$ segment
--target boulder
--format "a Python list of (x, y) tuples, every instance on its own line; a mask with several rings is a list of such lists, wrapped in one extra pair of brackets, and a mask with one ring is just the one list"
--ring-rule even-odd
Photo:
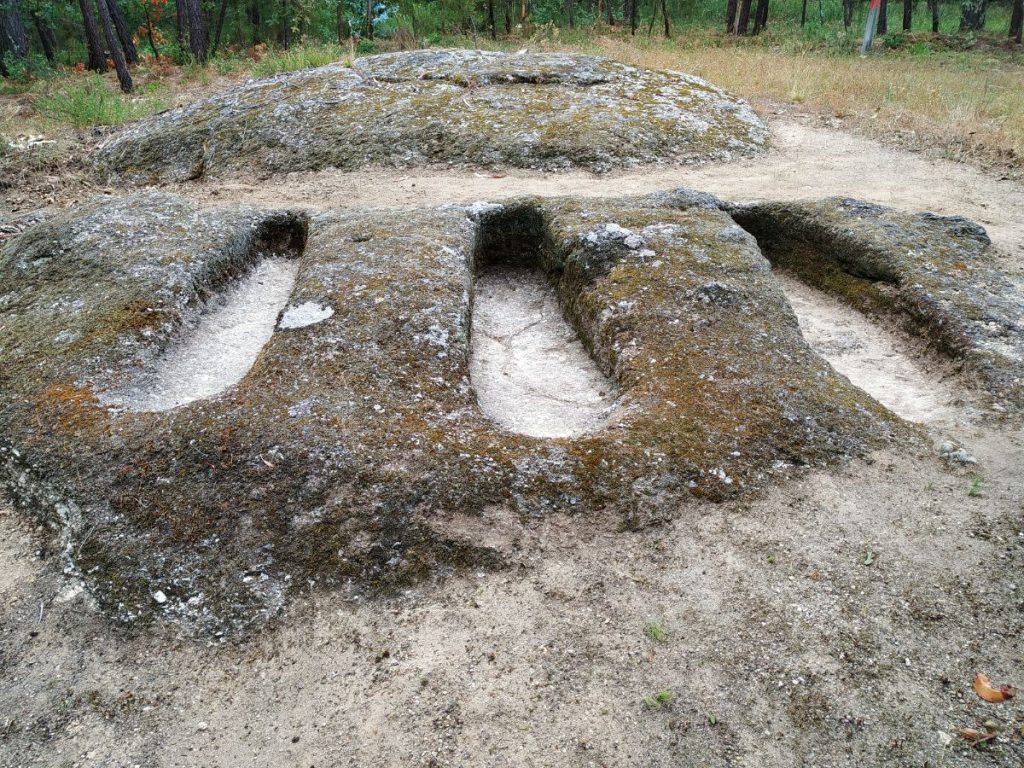
[[(481, 533), (555, 514), (637, 528), (673, 516), (689, 500), (729, 500), (778, 480), (802, 466), (825, 466), (916, 434), (812, 352), (754, 239), (704, 198), (672, 196), (628, 199), (523, 199), (504, 204), (405, 211), (326, 212), (315, 216), (244, 208), (205, 210), (172, 195), (152, 193), (91, 202), (16, 235), (0, 253), (0, 475), (21, 506), (56, 525), (64, 536), (66, 564), (112, 616), (127, 623), (167, 617), (204, 636), (233, 637), (257, 628), (281, 609), (293, 587), (318, 586), (373, 591), (393, 589), (469, 567), (501, 567), (515, 544), (496, 545)], [(603, 429), (574, 439), (535, 439), (503, 430), (479, 409), (468, 373), (475, 270), (494, 264), (530, 265), (544, 272), (565, 314), (600, 367), (619, 387), (618, 415)], [(193, 330), (204, 306), (270, 252), (299, 260), (295, 286), (277, 327), (242, 382), (217, 395), (166, 411), (134, 412), (111, 404), (109, 393), (136, 379)]]
[(769, 132), (746, 103), (697, 78), (680, 73), (645, 70), (598, 57), (568, 54), (513, 54), (460, 50), (426, 50), (378, 55), (246, 83), (224, 93), (144, 120), (119, 134), (99, 151), (95, 161), (104, 174), (138, 182), (177, 181), (249, 171), (265, 175), (333, 167), (454, 165), (489, 167), (507, 166), (553, 170), (581, 168), (599, 172), (646, 163), (677, 163), (729, 158), (761, 152)]

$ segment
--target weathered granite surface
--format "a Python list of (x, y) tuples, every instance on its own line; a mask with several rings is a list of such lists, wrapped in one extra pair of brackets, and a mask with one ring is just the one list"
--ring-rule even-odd
[(680, 73), (644, 70), (599, 57), (568, 54), (513, 54), (460, 50), (426, 50), (365, 57), (350, 66), (340, 63), (247, 83), (217, 96), (144, 120), (123, 132), (100, 150), (95, 160), (103, 173), (140, 182), (195, 179), (246, 170), (265, 174), (332, 167), (349, 169), (376, 164), (404, 166), (440, 165), (503, 166), (550, 169), (582, 168), (600, 172), (644, 163), (675, 163), (727, 158), (760, 152), (767, 143), (768, 131), (746, 103), (697, 78)]
[[(175, 196), (154, 193), (92, 202), (19, 234), (0, 253), (0, 475), (20, 505), (60, 527), (68, 570), (80, 575), (110, 615), (127, 622), (168, 617), (203, 635), (242, 634), (276, 614), (296, 584), (380, 590), (438, 576), (464, 566), (499, 567), (508, 553), (471, 534), (499, 519), (508, 524), (551, 514), (612, 517), (628, 528), (664, 519), (689, 498), (726, 499), (768, 483), (800, 465), (826, 465), (911, 434), (899, 420), (839, 376), (808, 348), (755, 240), (714, 206), (680, 208), (680, 195), (618, 200), (542, 200), (403, 212), (327, 213), (313, 217), (248, 209), (201, 210)], [(593, 356), (622, 392), (619, 415), (610, 427), (575, 440), (532, 438), (506, 432), (483, 416), (467, 377), (474, 265), (494, 263), (539, 265)], [(215, 397), (160, 413), (131, 413), (103, 405), (103, 393), (139, 373), (191, 326), (203, 301), (270, 251), (301, 259), (289, 307), (329, 307), (319, 322), (292, 329), (281, 323), (242, 383)]]
[(809, 284), (841, 297), (866, 313), (891, 317), (909, 331), (927, 339), (937, 352), (958, 362), (966, 375), (991, 396), (993, 405), (999, 410), (1018, 411), (1024, 408), (1024, 286), (1015, 283), (999, 270), (988, 236), (982, 227), (962, 217), (947, 217), (929, 213), (906, 213), (852, 199), (833, 198), (808, 203), (770, 203), (736, 206), (721, 204), (741, 225), (756, 236), (767, 257), (777, 266), (790, 270)]

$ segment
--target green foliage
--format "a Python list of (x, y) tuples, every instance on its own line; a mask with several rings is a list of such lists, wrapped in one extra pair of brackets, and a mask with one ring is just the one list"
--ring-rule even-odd
[(882, 38), (882, 42), (885, 47), (892, 50), (897, 50), (903, 48), (905, 43), (905, 35), (901, 32), (892, 32), (887, 34)]
[(972, 479), (967, 492), (968, 496), (974, 498), (981, 497), (983, 493), (983, 480), (977, 477)]
[[(354, 35), (359, 55), (392, 49), (451, 44), (454, 36), (477, 47), (492, 46), (487, 3), (476, 0), (374, 0), (372, 41), (365, 32), (366, 0), (295, 0), (286, 4), (270, 0), (251, 0), (244, 10), (230, 4), (219, 36), (220, 46), (211, 63), (217, 73), (228, 74), (246, 68), (244, 52), (259, 44), (278, 50), (306, 48), (322, 51)], [(675, 47), (766, 46), (792, 52), (811, 51), (828, 55), (852, 55), (857, 52), (866, 16), (867, 2), (857, 2), (850, 28), (844, 27), (841, 1), (807, 2), (805, 24), (800, 23), (803, 0), (771, 0), (768, 26), (760, 35), (737, 39), (724, 33), (725, 1), (673, 0), (668, 5)], [(606, 0), (599, 20), (595, 4), (562, 0), (531, 0), (526, 26), (520, 24), (520, 3), (494, 3), (496, 32), (499, 42), (506, 37), (506, 10), (513, 46), (526, 41), (547, 45), (586, 43), (593, 35), (605, 33), (609, 6), (621, 34), (628, 5), (624, 0)], [(959, 32), (960, 0), (942, 0), (940, 18), (941, 39), (931, 43), (918, 37), (931, 37), (931, 15), (925, 3), (916, 3), (911, 34), (902, 34), (902, 3), (889, 3), (889, 28), (894, 31), (876, 42), (876, 52), (894, 50), (920, 56), (938, 49), (992, 48), (996, 37), (1001, 44), (1009, 22), (1010, 3), (990, 3), (985, 32), (965, 35)], [(173, 4), (165, 0), (132, 0), (120, 3), (130, 30), (137, 30), (139, 53), (152, 54), (148, 23), (160, 54), (183, 64), (192, 58), (187, 46), (178, 38)], [(25, 8), (34, 12), (54, 35), (58, 66), (73, 66), (85, 60), (81, 13), (75, 0), (21, 0)], [(6, 62), (14, 81), (44, 76), (49, 67), (42, 55), (39, 35), (30, 29), (30, 57)], [(638, 30), (633, 42), (643, 45), (663, 39), (659, 3), (638, 3)], [(322, 57), (284, 56), (276, 52), (258, 65), (256, 76), (328, 63)], [(208, 15), (211, 43), (216, 35), (219, 2), (203, 2)]]
[(645, 624), (644, 629), (645, 634), (653, 641), (659, 643), (663, 643), (667, 641), (668, 637), (668, 633), (660, 623), (655, 621), (650, 621)]
[(74, 77), (65, 81), (56, 89), (41, 95), (35, 99), (35, 108), (45, 117), (55, 122), (72, 125), (77, 128), (87, 128), (95, 126), (121, 124), (165, 109), (167, 105), (161, 94), (161, 87), (155, 84), (143, 89), (143, 93), (131, 96), (123, 95), (115, 90), (101, 75)]
[(204, 86), (210, 84), (210, 77), (209, 68), (194, 61), (190, 61), (183, 65), (182, 70), (183, 77), (186, 82), (197, 82)]
[(228, 54), (217, 56), (211, 60), (210, 65), (218, 75), (228, 75), (243, 71), (249, 70), (252, 64), (252, 60), (244, 57)]
[(18, 81), (25, 84), (37, 79), (50, 79), (56, 74), (42, 55), (31, 53), (26, 58), (15, 58), (11, 52), (6, 52), (3, 57), (4, 65), (9, 74), (8, 79), (12, 81)]
[(643, 698), (643, 703), (648, 709), (655, 710), (666, 708), (671, 704), (674, 699), (674, 693), (669, 688)]

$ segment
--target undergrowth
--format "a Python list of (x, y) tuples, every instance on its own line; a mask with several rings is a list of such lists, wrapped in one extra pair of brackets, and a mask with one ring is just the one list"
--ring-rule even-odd
[(33, 106), (44, 117), (53, 122), (65, 124), (81, 129), (97, 126), (119, 125), (168, 108), (166, 89), (158, 83), (152, 83), (142, 88), (135, 94), (125, 96), (116, 91), (108, 78), (94, 74), (84, 76), (78, 75), (65, 79), (56, 87), (41, 94), (34, 99)]
[(349, 48), (330, 44), (309, 44), (304, 46), (291, 48), (287, 50), (270, 50), (255, 63), (250, 59), (236, 59), (244, 68), (247, 61), (252, 75), (262, 77), (309, 68), (314, 68), (341, 61), (351, 62), (352, 52)]

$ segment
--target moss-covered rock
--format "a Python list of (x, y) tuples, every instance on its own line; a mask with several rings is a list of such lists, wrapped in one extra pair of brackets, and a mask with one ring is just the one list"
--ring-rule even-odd
[[(679, 208), (680, 196), (614, 200), (522, 200), (502, 205), (390, 212), (326, 213), (310, 218), (251, 210), (202, 210), (166, 194), (96, 201), (20, 234), (0, 252), (0, 463), (3, 479), (25, 506), (58, 522), (66, 534), (68, 562), (111, 614), (128, 622), (163, 614), (203, 633), (235, 634), (257, 626), (281, 606), (293, 584), (378, 589), (406, 584), (468, 565), (499, 567), (505, 555), (466, 533), (476, 520), (502, 518), (506, 525), (544, 515), (612, 516), (627, 528), (666, 518), (690, 498), (727, 499), (786, 475), (794, 465), (826, 465), (911, 434), (900, 421), (838, 375), (803, 343), (796, 321), (753, 238), (713, 205)], [(506, 432), (485, 417), (475, 402), (468, 366), (474, 268), (495, 262), (536, 265), (545, 272), (571, 323), (622, 393), (617, 419), (599, 432), (573, 439), (538, 439)], [(276, 330), (244, 380), (221, 395), (164, 412), (132, 413), (106, 407), (102, 394), (136, 375), (190, 327), (200, 304), (267, 251), (302, 253), (290, 305), (326, 307), (314, 324)]]
[(602, 58), (567, 54), (510, 54), (460, 50), (427, 50), (359, 58), (351, 67), (341, 63), (247, 83), (213, 98), (145, 120), (123, 132), (98, 152), (97, 163), (103, 172), (136, 181), (183, 180), (247, 170), (270, 173), (335, 167), (349, 169), (375, 164), (406, 166), (437, 165), (507, 166), (550, 169), (579, 168), (601, 171), (643, 163), (690, 162), (757, 153), (767, 142), (767, 130), (746, 103), (697, 78), (678, 73), (643, 70)]
[(925, 338), (939, 353), (961, 363), (965, 373), (991, 395), (996, 409), (1024, 410), (1024, 291), (999, 270), (986, 230), (967, 219), (926, 213), (906, 213), (852, 199), (833, 198), (817, 202), (724, 206), (741, 225), (756, 236), (768, 259), (816, 287), (843, 298), (861, 311), (893, 317), (908, 330)]

